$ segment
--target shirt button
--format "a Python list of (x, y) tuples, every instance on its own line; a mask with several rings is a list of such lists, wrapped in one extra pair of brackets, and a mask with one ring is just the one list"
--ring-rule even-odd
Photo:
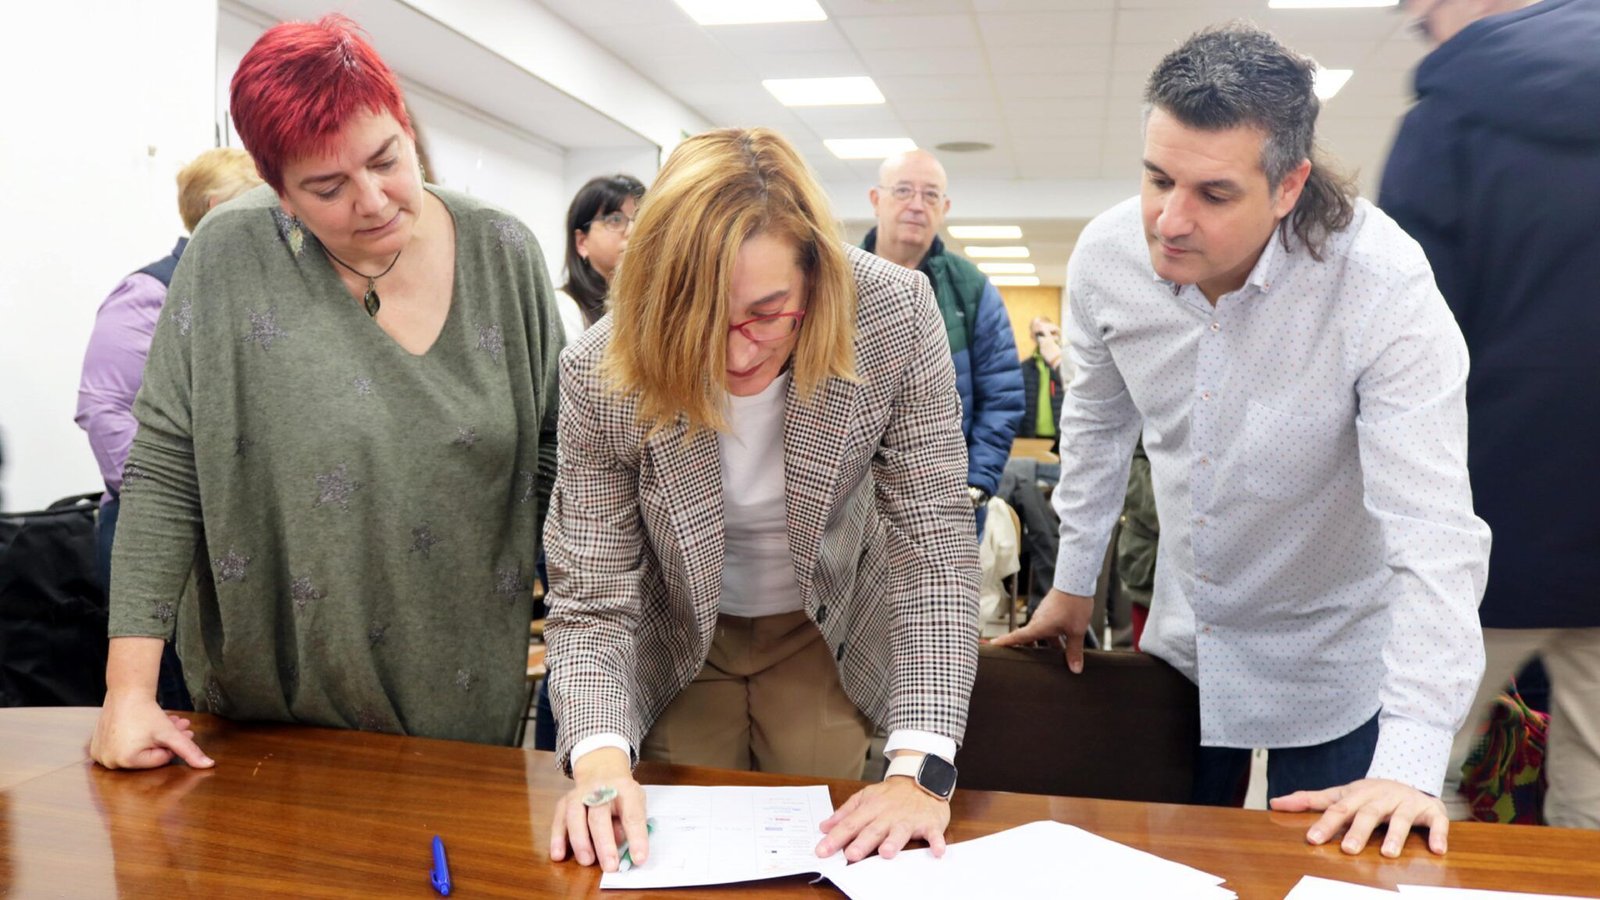
[(1202, 399), (1208, 401), (1212, 398), (1212, 394), (1208, 391), (1204, 391), (1201, 395)]
[(1209, 456), (1201, 456), (1199, 459), (1199, 464), (1203, 466), (1209, 465)]
[(1214, 332), (1220, 331), (1220, 323), (1214, 321), (1210, 323), (1210, 330)]
[(1212, 626), (1205, 626), (1201, 629), (1203, 633), (1208, 635), (1212, 633)]
[(1209, 575), (1204, 574), (1200, 574), (1198, 577), (1201, 582), (1205, 583), (1210, 584), (1212, 580)]
[(1207, 521), (1204, 517), (1196, 518), (1196, 525), (1203, 527), (1207, 525)]
[(819, 604), (816, 611), (816, 622), (820, 625), (825, 622), (827, 615), (827, 608), (825, 604)]

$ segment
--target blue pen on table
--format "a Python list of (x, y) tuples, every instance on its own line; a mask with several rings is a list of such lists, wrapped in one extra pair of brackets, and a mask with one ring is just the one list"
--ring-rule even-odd
[(444, 845), (441, 837), (436, 835), (433, 839), (432, 846), (433, 861), (430, 880), (433, 887), (438, 893), (446, 897), (452, 892), (452, 884)]
[[(630, 870), (634, 864), (630, 854), (629, 843), (625, 840), (620, 849), (620, 859), (618, 868), (618, 872), (625, 872)], [(654, 817), (647, 818), (646, 825), (647, 835), (653, 834), (656, 823)]]

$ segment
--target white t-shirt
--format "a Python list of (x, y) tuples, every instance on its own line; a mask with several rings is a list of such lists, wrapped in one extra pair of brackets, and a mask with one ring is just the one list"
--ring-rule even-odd
[(728, 417), (732, 432), (718, 435), (724, 497), (725, 551), (720, 612), (743, 617), (775, 615), (803, 609), (788, 541), (786, 520), (783, 428), (789, 373), (782, 374), (758, 395), (746, 397), (728, 396)]
[(561, 288), (556, 288), (554, 292), (555, 296), (555, 303), (560, 316), (567, 344), (573, 343), (585, 330), (584, 318), (576, 300)]

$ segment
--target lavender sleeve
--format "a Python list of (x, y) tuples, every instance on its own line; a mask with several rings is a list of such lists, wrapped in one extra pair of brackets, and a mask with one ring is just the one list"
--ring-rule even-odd
[(84, 359), (75, 420), (86, 432), (106, 486), (115, 493), (121, 490), (123, 469), (137, 426), (131, 407), (143, 380), (143, 371), (153, 335), (166, 295), (166, 287), (158, 279), (138, 272), (122, 280), (99, 308)]

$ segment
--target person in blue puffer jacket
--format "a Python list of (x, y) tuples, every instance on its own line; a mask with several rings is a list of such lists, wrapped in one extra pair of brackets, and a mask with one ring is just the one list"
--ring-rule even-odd
[(997, 489), (1024, 406), (1024, 390), (1009, 316), (997, 289), (971, 262), (946, 252), (938, 233), (950, 208), (945, 169), (931, 153), (915, 150), (887, 158), (880, 168), (879, 183), (868, 192), (879, 224), (866, 235), (861, 248), (897, 264), (925, 273), (932, 285), (951, 347), (963, 412), (962, 425), (968, 452), (968, 484), (980, 536), (983, 528), (985, 504)]

